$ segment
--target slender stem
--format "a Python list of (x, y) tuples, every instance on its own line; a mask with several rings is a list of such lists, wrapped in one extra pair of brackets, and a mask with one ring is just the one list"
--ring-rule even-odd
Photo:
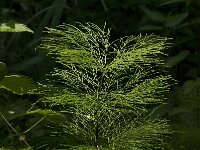
[[(98, 146), (99, 142), (98, 144), (99, 136), (99, 116), (100, 118), (99, 113), (99, 108), (100, 110), (99, 105), (99, 91), (100, 91), (102, 87), (103, 81), (105, 75), (105, 71), (103, 66), (101, 72), (102, 72), (101, 77), (100, 83), (97, 90), (96, 97), (96, 106), (95, 110), (96, 108), (95, 113), (96, 120), (95, 124), (96, 122), (95, 137), (95, 146), (98, 150), (99, 148), (99, 144)], [(105, 66), (107, 62), (106, 61), (107, 58), (105, 54), (104, 59), (102, 62), (104, 64), (102, 65)]]
[[(99, 135), (99, 123), (98, 125), (99, 121), (98, 119), (99, 119), (97, 114), (96, 123), (95, 136), (95, 147), (99, 148), (98, 147), (98, 143)], [(97, 110), (96, 112), (98, 113)]]
[(102, 85), (103, 75), (102, 73), (100, 84), (98, 87), (98, 89), (96, 95), (96, 106), (95, 110), (96, 108), (95, 113), (96, 122), (94, 123), (96, 123), (95, 132), (95, 148), (96, 146), (98, 150), (99, 145), (98, 147), (99, 132), (99, 92)]
[[(99, 95), (98, 97), (98, 92), (97, 90), (96, 101), (96, 106), (95, 110), (96, 108), (95, 113), (96, 122), (94, 123), (96, 123), (95, 132), (95, 147), (98, 147), (98, 143), (99, 133), (99, 124), (98, 126), (99, 122), (98, 109), (98, 101)], [(99, 91), (99, 86), (98, 89)]]
[(104, 1), (105, 0), (101, 0), (101, 2), (105, 11), (108, 12), (108, 9)]
[[(20, 137), (21, 137), (20, 133), (11, 125), (1, 112), (0, 113), (2, 117), (12, 130)], [(21, 142), (22, 141), (32, 150), (34, 150), (32, 148), (25, 139), (26, 138), (21, 138)]]
[(24, 134), (30, 131), (31, 130), (41, 122), (46, 116), (47, 115), (44, 116), (40, 119), (33, 125), (28, 129), (22, 133)]

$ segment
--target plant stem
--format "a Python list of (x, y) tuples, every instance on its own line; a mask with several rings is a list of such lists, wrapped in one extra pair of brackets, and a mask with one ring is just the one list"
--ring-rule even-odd
[[(21, 137), (20, 133), (11, 125), (1, 112), (0, 113), (2, 117), (12, 130), (20, 137)], [(31, 149), (29, 150), (33, 150), (33, 149), (25, 139), (26, 138), (21, 138), (21, 142), (22, 141)]]
[[(99, 144), (98, 146), (99, 142), (98, 144), (99, 136), (99, 114), (98, 112), (100, 108), (99, 105), (99, 91), (100, 91), (102, 87), (103, 81), (105, 74), (104, 66), (101, 71), (102, 72), (101, 77), (100, 83), (97, 90), (96, 97), (96, 105), (95, 116), (96, 120), (95, 124), (96, 122), (95, 137), (95, 148), (96, 146), (98, 150), (99, 148)], [(104, 59), (105, 60), (101, 62), (104, 63), (101, 65), (105, 66), (107, 62), (106, 61), (107, 58), (105, 54)]]

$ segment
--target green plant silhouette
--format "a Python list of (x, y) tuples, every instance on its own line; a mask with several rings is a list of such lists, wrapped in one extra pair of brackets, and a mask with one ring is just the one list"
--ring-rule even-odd
[[(169, 89), (168, 80), (172, 79), (165, 71), (165, 65), (162, 59), (165, 50), (169, 45), (168, 38), (151, 35), (128, 36), (112, 41), (109, 40), (110, 32), (104, 25), (103, 29), (92, 23), (88, 23), (84, 25), (80, 24), (76, 27), (72, 25), (64, 24), (59, 26), (55, 29), (51, 28), (47, 28), (48, 36), (44, 37), (39, 48), (44, 50), (56, 60), (60, 65), (51, 72), (48, 86), (52, 86), (53, 91), (47, 93), (42, 100), (52, 109), (66, 116), (66, 121), (51, 128), (52, 132), (51, 136), (42, 140), (38, 140), (36, 146), (40, 146), (48, 148), (91, 149), (148, 149), (163, 149), (165, 144), (163, 140), (170, 132), (167, 124), (165, 120), (151, 119), (147, 109), (165, 101), (165, 95)], [(51, 142), (47, 142), (51, 139)]]

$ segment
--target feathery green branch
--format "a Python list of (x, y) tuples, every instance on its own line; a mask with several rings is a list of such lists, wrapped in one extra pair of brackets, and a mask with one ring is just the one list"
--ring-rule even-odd
[(60, 142), (70, 149), (133, 149), (146, 149), (163, 148), (164, 142), (161, 140), (163, 136), (169, 133), (165, 121), (155, 120), (150, 120), (144, 115), (148, 110), (146, 106), (152, 106), (156, 104), (161, 103), (165, 100), (165, 94), (169, 89), (168, 81), (172, 78), (160, 69), (166, 68), (161, 56), (165, 55), (164, 50), (169, 47), (168, 39), (164, 37), (160, 37), (155, 35), (137, 36), (128, 36), (111, 42), (109, 38), (110, 34), (110, 29), (106, 29), (105, 25), (102, 30), (96, 25), (88, 22), (85, 26), (81, 24), (77, 27), (65, 24), (59, 26), (55, 29), (47, 28), (48, 35), (39, 46), (60, 63), (62, 67), (56, 69), (50, 74), (58, 80), (54, 86), (61, 85), (60, 90), (44, 97), (43, 101), (52, 105), (50, 106), (62, 106), (61, 110), (69, 117), (66, 123), (60, 125), (61, 129), (65, 136), (70, 136), (74, 138), (71, 144), (68, 142), (67, 137), (63, 138)]

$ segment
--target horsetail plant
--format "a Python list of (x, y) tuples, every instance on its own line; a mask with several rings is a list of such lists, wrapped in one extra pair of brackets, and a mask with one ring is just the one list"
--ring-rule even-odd
[[(47, 28), (48, 36), (44, 37), (39, 47), (49, 53), (59, 64), (50, 75), (55, 79), (51, 82), (56, 89), (52, 93), (48, 93), (42, 100), (50, 105), (52, 109), (56, 108), (57, 111), (66, 115), (66, 122), (56, 125), (57, 131), (52, 133), (52, 138), (57, 139), (57, 148), (69, 149), (104, 150), (127, 150), (160, 149), (164, 148), (165, 143), (163, 139), (170, 133), (168, 126), (165, 120), (151, 119), (148, 114), (148, 109), (165, 101), (165, 95), (170, 86), (168, 82), (171, 78), (165, 71), (166, 66), (162, 58), (165, 55), (164, 50), (169, 47), (168, 38), (151, 35), (127, 36), (111, 42), (109, 38), (111, 31), (104, 26), (103, 29), (92, 23), (87, 23), (84, 25), (79, 23), (77, 28), (76, 26), (65, 24), (59, 26), (55, 29), (51, 28)], [(44, 143), (50, 148), (56, 148), (55, 143)]]

